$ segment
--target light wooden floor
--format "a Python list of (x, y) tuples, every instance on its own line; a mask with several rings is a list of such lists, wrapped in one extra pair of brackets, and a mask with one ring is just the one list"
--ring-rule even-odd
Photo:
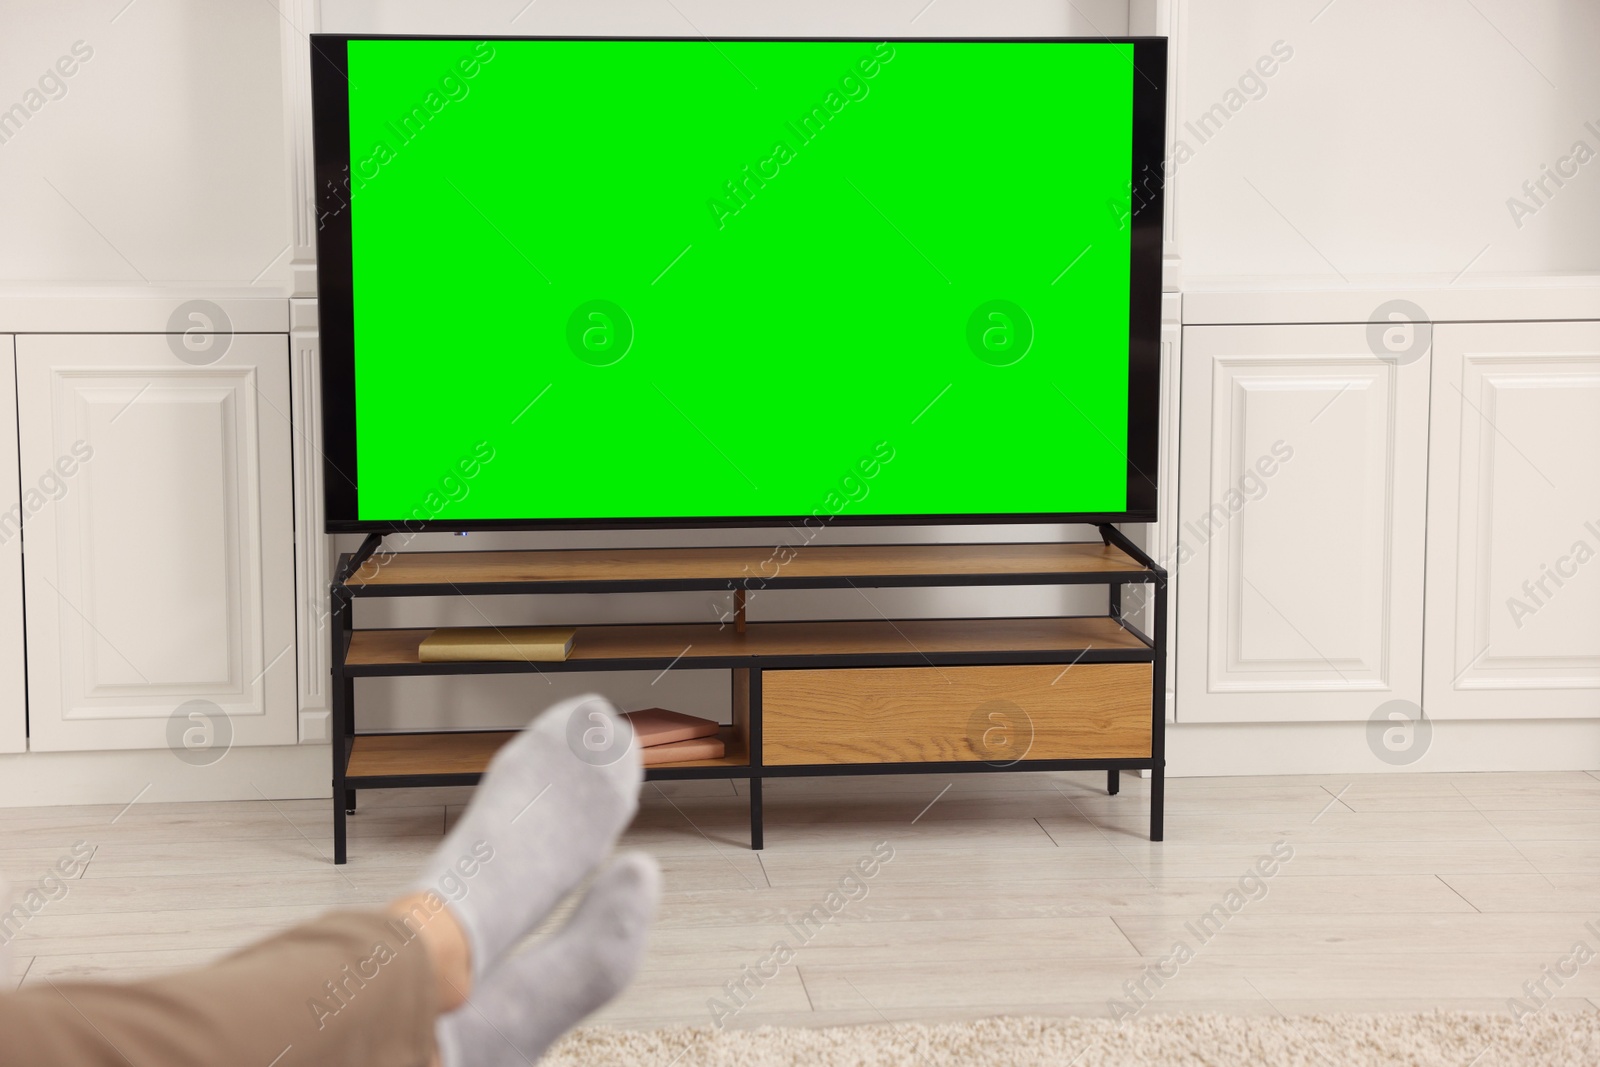
[[(1600, 953), (1600, 776), (1568, 773), (1171, 780), (1167, 842), (1145, 841), (1145, 782), (1128, 774), (1120, 797), (1105, 796), (1103, 774), (913, 776), (768, 782), (767, 851), (748, 852), (743, 782), (651, 785), (625, 844), (654, 851), (665, 869), (667, 895), (640, 980), (597, 1020), (627, 1027), (710, 1022), (709, 1000), (782, 941), (800, 944), (784, 923), (819, 904), (875, 842), (888, 841), (895, 856), (729, 1023), (735, 1025), (947, 1020), (1001, 1013), (1108, 1015), (1110, 999), (1182, 939), (1196, 954), (1153, 994), (1147, 1012), (1210, 1010), (1245, 1013), (1452, 1008), (1498, 1011), (1583, 942)], [(81, 839), (96, 850), (67, 896), (34, 916), (13, 945), (19, 980), (134, 977), (194, 964), (328, 907), (374, 904), (399, 890), (469, 796), (466, 790), (363, 792), (346, 868), (331, 866), (327, 801), (258, 802), (0, 810), (0, 869), (26, 887)], [(1293, 847), (1293, 857), (1203, 946), (1190, 930), (1277, 841)], [(1549, 1010), (1593, 1010), (1600, 1002), (1600, 957), (1559, 988)]]

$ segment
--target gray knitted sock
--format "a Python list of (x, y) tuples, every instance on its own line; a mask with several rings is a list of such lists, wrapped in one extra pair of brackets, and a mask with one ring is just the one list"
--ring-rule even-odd
[(481, 978), (610, 852), (616, 839), (635, 813), (642, 776), (639, 754), (628, 725), (605, 698), (591, 694), (556, 703), (496, 754), (462, 817), (427, 863), (412, 889), (435, 892), (447, 902), (469, 936), (474, 978)]
[(621, 992), (637, 970), (660, 893), (660, 872), (654, 860), (640, 852), (621, 856), (601, 873), (566, 925), (545, 941), (503, 963), (465, 1004), (437, 1020), (435, 1030), (442, 1067), (525, 1067), (539, 1058), (560, 1036)]

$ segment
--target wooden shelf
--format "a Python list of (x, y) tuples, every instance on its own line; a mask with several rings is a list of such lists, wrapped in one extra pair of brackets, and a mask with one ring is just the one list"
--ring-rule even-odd
[(441, 586), (452, 593), (460, 586), (583, 586), (591, 593), (598, 586), (722, 587), (731, 582), (771, 587), (816, 585), (963, 584), (990, 577), (998, 583), (1081, 579), (1110, 574), (1146, 572), (1139, 562), (1117, 546), (1089, 543), (946, 544), (809, 546), (792, 550), (792, 558), (785, 559), (771, 546), (658, 549), (538, 550), (401, 553), (365, 562), (345, 584), (354, 592), (376, 595)]
[[(497, 750), (517, 734), (513, 731), (491, 731), (360, 735), (354, 738), (346, 770), (347, 778), (354, 779), (425, 775), (463, 775), (483, 773)], [(748, 748), (730, 727), (723, 727), (719, 735), (726, 745), (726, 755), (717, 759), (685, 761), (651, 767), (647, 771), (683, 768), (748, 767)]]
[(571, 655), (564, 662), (485, 661), (481, 664), (421, 663), (417, 648), (432, 628), (354, 630), (345, 662), (351, 673), (399, 673), (394, 668), (415, 668), (418, 673), (469, 673), (479, 665), (501, 670), (600, 669), (613, 663), (678, 663), (685, 666), (708, 660), (760, 660), (766, 665), (789, 658), (912, 655), (918, 656), (967, 655), (997, 652), (1033, 653), (1136, 652), (1149, 656), (1148, 646), (1108, 616), (1075, 617), (811, 621), (749, 623), (744, 633), (715, 623), (578, 626)]
[(352, 778), (429, 774), (481, 774), (500, 747), (515, 736), (515, 732), (447, 732), (424, 734), (386, 734), (358, 735), (353, 739), (346, 774)]

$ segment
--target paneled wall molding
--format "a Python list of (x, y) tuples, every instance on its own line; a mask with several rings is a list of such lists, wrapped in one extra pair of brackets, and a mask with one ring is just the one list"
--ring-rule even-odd
[(19, 418), (22, 469), (59, 471), (60, 490), (27, 518), (26, 615), (31, 750), (142, 748), (188, 747), (191, 720), (230, 746), (283, 744), (295, 740), (294, 629), (290, 595), (293, 555), (291, 518), (279, 502), (290, 499), (288, 378), (283, 335), (238, 335), (208, 364), (194, 365), (175, 357), (172, 337), (141, 335), (23, 335), (17, 338)]
[(1492, 718), (1524, 713), (1547, 718), (1600, 718), (1600, 482), (1593, 463), (1600, 452), (1600, 322), (1448, 325), (1436, 329), (1429, 505), (1425, 708), (1433, 718)]
[(326, 622), (328, 582), (330, 578), (330, 540), (324, 533), (322, 452), (318, 446), (320, 423), (320, 371), (316, 307), (316, 222), (310, 74), (310, 35), (320, 28), (321, 13), (319, 0), (282, 0), (280, 33), (292, 222), (291, 298), (290, 303), (291, 388), (294, 408), (293, 440), (294, 516), (296, 535), (295, 583), (300, 739), (302, 744), (326, 743), (329, 708)]
[(1180, 465), (1179, 461), (1182, 331), (1180, 319), (1181, 299), (1177, 293), (1168, 293), (1163, 301), (1163, 319), (1161, 331), (1162, 377), (1160, 427), (1160, 457), (1158, 519), (1147, 545), (1153, 556), (1168, 571), (1169, 581), (1167, 692), (1166, 712), (1169, 722), (1175, 722), (1177, 714), (1177, 663), (1176, 659), (1177, 603), (1181, 593), (1178, 580), (1179, 492)]
[(1420, 701), (1429, 364), (1425, 355), (1406, 364), (1375, 356), (1360, 325), (1184, 327), (1180, 573), (1186, 594), (1178, 602), (1180, 722), (1362, 720), (1388, 700)]
[[(309, 716), (329, 714), (327, 642), (327, 592), (330, 570), (330, 538), (323, 534), (323, 475), (317, 428), (320, 409), (317, 336), (312, 318), (312, 329), (295, 329), (290, 336), (290, 388), (293, 411), (292, 460), (294, 474), (295, 582), (298, 700), (303, 728)], [(326, 742), (326, 730), (309, 735), (302, 731), (301, 743)], [(296, 300), (294, 304), (315, 304)]]
[(331, 711), (321, 709), (301, 710), (299, 720), (299, 740), (301, 744), (325, 744), (331, 742)]

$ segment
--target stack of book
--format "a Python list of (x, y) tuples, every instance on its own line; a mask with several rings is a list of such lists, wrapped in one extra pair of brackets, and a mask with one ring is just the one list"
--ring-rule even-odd
[(718, 722), (660, 708), (650, 708), (623, 714), (631, 724), (637, 742), (641, 747), (642, 765), (650, 766), (695, 760), (717, 759), (725, 755), (725, 744), (719, 736), (720, 727)]

